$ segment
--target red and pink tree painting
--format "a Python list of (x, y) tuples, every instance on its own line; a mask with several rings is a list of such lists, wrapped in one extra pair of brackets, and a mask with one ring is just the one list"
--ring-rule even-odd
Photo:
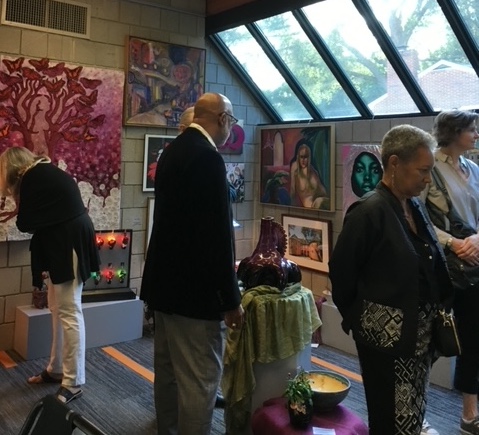
[[(48, 155), (53, 162), (75, 177), (80, 187), (83, 198), (97, 229), (119, 228), (119, 207), (122, 107), (124, 74), (119, 71), (68, 65), (63, 62), (55, 63), (45, 58), (38, 60), (19, 58), (3, 58), (0, 67), (0, 152), (11, 146), (24, 146), (36, 153)], [(12, 224), (15, 213), (15, 205), (8, 199), (7, 204), (0, 212), (0, 240), (20, 238)]]

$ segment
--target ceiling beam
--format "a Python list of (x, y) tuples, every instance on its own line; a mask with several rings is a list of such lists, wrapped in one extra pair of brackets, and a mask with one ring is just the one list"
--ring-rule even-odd
[[(246, 3), (241, 5), (206, 17), (205, 32), (207, 36), (242, 25), (250, 23), (292, 10), (292, 0), (250, 0), (247, 4), (244, 0), (240, 3)], [(318, 0), (294, 0), (294, 8), (300, 8), (318, 2)]]
[(249, 3), (255, 2), (257, 0), (206, 0), (206, 16), (214, 15), (243, 5)]

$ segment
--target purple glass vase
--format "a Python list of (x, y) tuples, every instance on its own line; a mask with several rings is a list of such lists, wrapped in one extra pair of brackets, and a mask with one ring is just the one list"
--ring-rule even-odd
[(301, 272), (297, 264), (284, 258), (286, 246), (286, 235), (284, 229), (279, 223), (275, 222), (273, 217), (265, 217), (261, 219), (261, 227), (259, 239), (256, 247), (251, 256), (244, 258), (239, 264), (237, 273), (238, 279), (242, 281), (244, 288), (247, 289), (261, 285), (268, 285), (283, 290), (288, 283), (301, 282)]

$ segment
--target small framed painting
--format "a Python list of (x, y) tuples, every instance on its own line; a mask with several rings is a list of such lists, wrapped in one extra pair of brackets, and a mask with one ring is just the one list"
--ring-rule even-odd
[(243, 146), (245, 138), (245, 132), (243, 128), (243, 120), (239, 120), (237, 124), (235, 124), (232, 128), (229, 136), (224, 144), (218, 147), (218, 151), (222, 154), (241, 154), (243, 150)]
[(329, 269), (328, 265), (330, 256), (331, 246), (331, 221), (316, 219), (310, 219), (286, 215), (282, 215), (282, 225), (285, 231), (287, 240), (286, 254), (286, 258), (294, 262), (300, 266), (320, 272), (328, 273)]
[(353, 144), (351, 145), (344, 145), (341, 150), (342, 154), (343, 174), (343, 215), (345, 214), (350, 205), (375, 188), (382, 178), (383, 174), (383, 170), (381, 160), (381, 146), (372, 144), (368, 145), (359, 145)]
[(226, 170), (226, 174), (228, 185), (230, 189), (230, 196), (233, 202), (238, 202), (236, 203), (244, 202), (245, 198), (245, 184), (244, 163), (225, 163)]
[(176, 136), (154, 135), (145, 134), (144, 156), (143, 177), (143, 192), (154, 192), (154, 185), (157, 162), (163, 151)]

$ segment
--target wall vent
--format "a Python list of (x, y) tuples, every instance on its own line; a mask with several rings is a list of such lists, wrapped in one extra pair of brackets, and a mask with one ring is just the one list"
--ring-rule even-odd
[(89, 5), (68, 0), (57, 1), (53, 0), (3, 0), (2, 5), (1, 24), (9, 25), (39, 30), (71, 36), (86, 38), (90, 38), (90, 21), (91, 13)]

